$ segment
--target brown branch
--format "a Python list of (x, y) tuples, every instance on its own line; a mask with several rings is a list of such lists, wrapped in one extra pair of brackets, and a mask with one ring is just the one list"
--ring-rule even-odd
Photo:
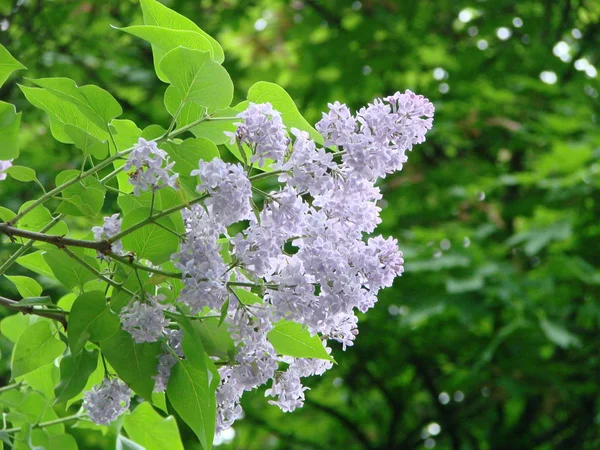
[(103, 253), (106, 253), (110, 251), (111, 244), (107, 240), (93, 241), (74, 239), (58, 235), (51, 235), (22, 229), (11, 226), (7, 223), (0, 223), (0, 233), (7, 235), (12, 241), (15, 236), (48, 243), (55, 245), (60, 248), (70, 246), (94, 249)]
[(61, 323), (65, 330), (67, 329), (67, 321), (65, 316), (66, 312), (52, 312), (47, 310), (37, 309), (33, 306), (26, 306), (20, 305), (18, 301), (10, 299), (0, 296), (0, 305), (4, 306), (11, 309), (21, 312), (24, 314), (30, 314), (51, 319), (57, 321)]

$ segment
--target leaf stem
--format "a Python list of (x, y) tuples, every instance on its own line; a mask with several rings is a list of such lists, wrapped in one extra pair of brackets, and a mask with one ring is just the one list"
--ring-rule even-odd
[[(32, 429), (41, 428), (47, 427), (59, 424), (73, 420), (79, 420), (86, 416), (82, 414), (75, 414), (75, 415), (63, 417), (61, 418), (45, 422), (38, 423), (31, 426)], [(14, 433), (22, 431), (23, 427), (16, 427), (14, 428), (2, 429), (0, 432), (9, 433)]]
[(3, 392), (18, 388), (22, 386), (23, 384), (22, 382), (18, 382), (0, 388), (0, 392)]

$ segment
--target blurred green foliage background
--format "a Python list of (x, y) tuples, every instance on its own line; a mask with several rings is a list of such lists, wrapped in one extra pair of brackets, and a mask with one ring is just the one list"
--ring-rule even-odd
[[(331, 101), (339, 100), (356, 109), (377, 97), (409, 88), (429, 98), (437, 106), (434, 127), (426, 143), (414, 149), (404, 170), (382, 183), (385, 201), (381, 232), (397, 237), (405, 254), (406, 272), (363, 319), (356, 345), (344, 353), (334, 347), (339, 364), (320, 379), (310, 380), (305, 408), (287, 415), (268, 405), (262, 391), (244, 396), (245, 418), (218, 440), (222, 449), (600, 449), (600, 269), (600, 127), (599, 80), (595, 64), (600, 65), (600, 2), (596, 0), (457, 0), (329, 0), (171, 0), (164, 3), (190, 18), (221, 42), (227, 55), (224, 65), (235, 81), (237, 101), (244, 99), (247, 89), (259, 79), (284, 85), (312, 124)], [(0, 42), (28, 67), (25, 77), (69, 76), (80, 84), (97, 84), (112, 93), (139, 127), (169, 123), (163, 100), (165, 86), (154, 75), (150, 45), (110, 28), (141, 21), (138, 3), (128, 0), (0, 0)], [(23, 113), (20, 164), (35, 168), (43, 185), (51, 186), (58, 171), (81, 166), (81, 151), (52, 139), (45, 116), (26, 102), (14, 76), (0, 89), (0, 99), (16, 104)], [(35, 185), (8, 180), (0, 184), (0, 205), (13, 209), (38, 194)], [(113, 441), (96, 432), (80, 430), (80, 448), (111, 448)], [(192, 433), (183, 429), (187, 449), (197, 448)], [(79, 225), (85, 231), (99, 220), (81, 217)], [(13, 294), (13, 285), (1, 280), (0, 291)], [(8, 361), (1, 360), (3, 382), (8, 380)], [(0, 261), (8, 257), (11, 246), (0, 247)], [(47, 280), (41, 280), (48, 292), (61, 295)], [(1, 337), (3, 354), (10, 343)]]

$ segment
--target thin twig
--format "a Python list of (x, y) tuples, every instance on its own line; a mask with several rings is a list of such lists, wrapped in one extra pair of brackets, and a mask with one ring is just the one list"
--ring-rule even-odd
[(20, 305), (18, 301), (10, 299), (0, 296), (0, 305), (4, 306), (11, 309), (21, 312), (24, 314), (29, 314), (47, 318), (60, 322), (65, 330), (67, 329), (67, 321), (65, 317), (65, 313), (59, 310), (51, 312), (44, 309), (39, 309), (32, 306), (26, 306)]

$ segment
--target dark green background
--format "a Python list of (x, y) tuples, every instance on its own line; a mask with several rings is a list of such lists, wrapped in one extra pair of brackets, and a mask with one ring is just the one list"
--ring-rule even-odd
[[(164, 3), (193, 20), (222, 43), (226, 53), (225, 66), (235, 82), (238, 101), (256, 80), (276, 81), (287, 89), (310, 122), (318, 120), (327, 103), (338, 100), (357, 108), (377, 97), (409, 88), (428, 97), (437, 106), (434, 127), (425, 144), (414, 149), (404, 170), (382, 183), (386, 203), (380, 233), (397, 236), (405, 254), (406, 273), (384, 292), (375, 308), (362, 318), (357, 344), (344, 353), (335, 347), (337, 366), (320, 379), (310, 379), (305, 408), (288, 415), (267, 404), (262, 392), (244, 396), (246, 418), (234, 425), (235, 439), (220, 448), (239, 449), (441, 449), (600, 449), (599, 381), (600, 369), (600, 270), (600, 180), (599, 79), (576, 68), (575, 61), (585, 57), (589, 64), (600, 63), (600, 4), (597, 0), (495, 1), (414, 0), (314, 1), (178, 0)], [(140, 127), (169, 123), (162, 101), (165, 86), (154, 75), (149, 45), (109, 27), (142, 22), (138, 4), (127, 0), (67, 1), (27, 0), (15, 10), (10, 0), (0, 0), (0, 16), (9, 23), (0, 40), (28, 68), (27, 77), (67, 76), (82, 84), (96, 84), (111, 92)], [(14, 103), (23, 111), (20, 164), (34, 167), (45, 186), (51, 186), (56, 172), (81, 165), (81, 152), (51, 139), (46, 118), (26, 102), (16, 84), (22, 72), (0, 88), (0, 99)], [(8, 180), (0, 183), (0, 205), (14, 209), (37, 194), (35, 185)], [(111, 448), (114, 441), (95, 432), (79, 431), (80, 448)], [(559, 40), (567, 43), (570, 55), (562, 60), (552, 52)], [(548, 85), (539, 79), (543, 71), (556, 73), (556, 82)], [(185, 429), (186, 448), (198, 448), (192, 433)], [(502, 41), (496, 31), (506, 26), (513, 34)], [(82, 218), (76, 226), (89, 230), (92, 219)], [(13, 286), (2, 279), (0, 290), (12, 293)], [(7, 258), (11, 247), (0, 247), (0, 260)], [(60, 295), (50, 284), (46, 291)], [(8, 362), (2, 361), (5, 380)]]

